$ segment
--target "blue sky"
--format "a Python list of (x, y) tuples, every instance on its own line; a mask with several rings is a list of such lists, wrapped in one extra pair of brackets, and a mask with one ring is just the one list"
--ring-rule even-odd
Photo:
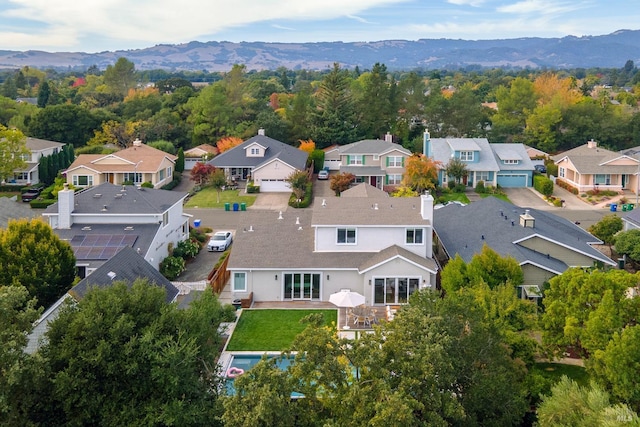
[(93, 52), (144, 48), (163, 43), (176, 44), (192, 41), (264, 41), (268, 42), (373, 41), (393, 39), (415, 40), (423, 38), (445, 38), (470, 40), (525, 37), (553, 37), (609, 34), (620, 29), (640, 29), (640, 5), (634, 0), (238, 0), (231, 1), (213, 0), (84, 0), (0, 0), (0, 49), (13, 50), (76, 51)]

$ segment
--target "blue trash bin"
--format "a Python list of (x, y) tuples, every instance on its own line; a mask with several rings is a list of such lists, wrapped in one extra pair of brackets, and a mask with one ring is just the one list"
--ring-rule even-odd
[(617, 210), (617, 205), (616, 203), (612, 203), (610, 206), (610, 211), (612, 212), (616, 212)]
[(196, 227), (196, 228), (200, 226), (201, 222), (201, 220), (199, 219), (195, 219), (194, 222), (194, 227)]
[(233, 211), (238, 211), (239, 209), (239, 203), (233, 203)]

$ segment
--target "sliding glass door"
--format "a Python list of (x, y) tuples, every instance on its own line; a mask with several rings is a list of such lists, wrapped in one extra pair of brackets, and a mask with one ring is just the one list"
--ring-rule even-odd
[(284, 299), (289, 300), (309, 300), (320, 299), (320, 273), (284, 273)]

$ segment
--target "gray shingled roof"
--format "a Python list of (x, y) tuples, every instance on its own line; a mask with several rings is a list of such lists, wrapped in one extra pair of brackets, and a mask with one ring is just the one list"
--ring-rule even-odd
[(465, 162), (468, 171), (499, 171), (500, 167), (496, 159), (487, 138), (431, 138), (431, 153), (433, 159), (442, 163), (443, 167), (447, 165), (455, 151), (475, 151), (479, 150), (479, 161), (475, 162)]
[[(150, 283), (164, 288), (166, 292), (166, 302), (169, 303), (173, 301), (178, 294), (178, 289), (166, 278), (133, 249), (128, 247), (125, 247), (91, 274), (83, 279), (68, 292), (77, 300), (82, 299), (91, 288), (96, 287), (102, 288), (111, 286), (112, 283), (119, 281), (125, 281), (130, 288), (138, 278), (144, 278), (148, 279)], [(110, 277), (110, 273), (114, 273), (113, 277)]]
[(14, 201), (7, 197), (0, 197), (0, 228), (6, 228), (8, 224), (9, 220), (27, 218), (25, 219), (30, 219), (36, 216), (36, 215), (28, 203), (24, 203), (20, 201)]
[(537, 235), (542, 238), (570, 248), (594, 259), (612, 265), (616, 264), (589, 244), (603, 243), (571, 222), (547, 212), (529, 209), (529, 214), (535, 218), (535, 228), (519, 226), (519, 218), (526, 210), (494, 197), (489, 197), (468, 205), (450, 204), (434, 210), (434, 229), (449, 255), (459, 254), (468, 263), (476, 253), (480, 253), (485, 243), (502, 256), (512, 256), (520, 263), (533, 262), (553, 271), (563, 271), (567, 268), (561, 260), (547, 258), (547, 254), (537, 253), (514, 243)]
[(625, 215), (621, 218), (624, 220), (634, 225), (639, 228), (640, 228), (640, 209), (635, 209), (631, 211), (630, 211)]
[(383, 153), (394, 150), (399, 150), (407, 155), (411, 155), (411, 152), (398, 144), (377, 139), (375, 140), (367, 139), (344, 145), (339, 147), (340, 154), (352, 155), (383, 154)]
[[(527, 154), (525, 146), (519, 143), (489, 143), (490, 147), (493, 151), (495, 155), (501, 170), (507, 170), (511, 171), (516, 170), (533, 171), (535, 166)], [(504, 160), (518, 160), (519, 164), (508, 164), (506, 165), (499, 162)]]
[[(207, 164), (223, 168), (238, 167), (255, 168), (276, 158), (299, 170), (304, 170), (306, 166), (306, 162), (308, 157), (308, 153), (264, 135), (256, 135), (239, 145), (231, 149), (220, 154), (207, 162)], [(264, 157), (247, 157), (245, 154), (245, 148), (254, 143), (256, 143), (266, 148)]]
[[(161, 214), (177, 203), (182, 201), (188, 193), (182, 192), (131, 186), (120, 186), (109, 183), (104, 183), (74, 194), (75, 206), (72, 214), (94, 214), (98, 213), (127, 214)], [(58, 204), (55, 203), (45, 209), (44, 214), (58, 214)], [(106, 205), (106, 211), (103, 210)]]
[(58, 142), (36, 138), (31, 137), (27, 137), (26, 142), (26, 147), (31, 151), (40, 151), (45, 150), (49, 148), (59, 147), (60, 148), (67, 144)]

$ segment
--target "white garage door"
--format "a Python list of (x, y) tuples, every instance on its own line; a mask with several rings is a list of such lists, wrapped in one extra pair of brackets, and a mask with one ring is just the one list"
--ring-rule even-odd
[(325, 159), (324, 162), (324, 167), (328, 167), (330, 171), (331, 170), (339, 170), (341, 165), (341, 161), (339, 160), (329, 160)]
[(260, 192), (291, 192), (289, 185), (285, 180), (270, 180), (262, 179), (260, 186)]

